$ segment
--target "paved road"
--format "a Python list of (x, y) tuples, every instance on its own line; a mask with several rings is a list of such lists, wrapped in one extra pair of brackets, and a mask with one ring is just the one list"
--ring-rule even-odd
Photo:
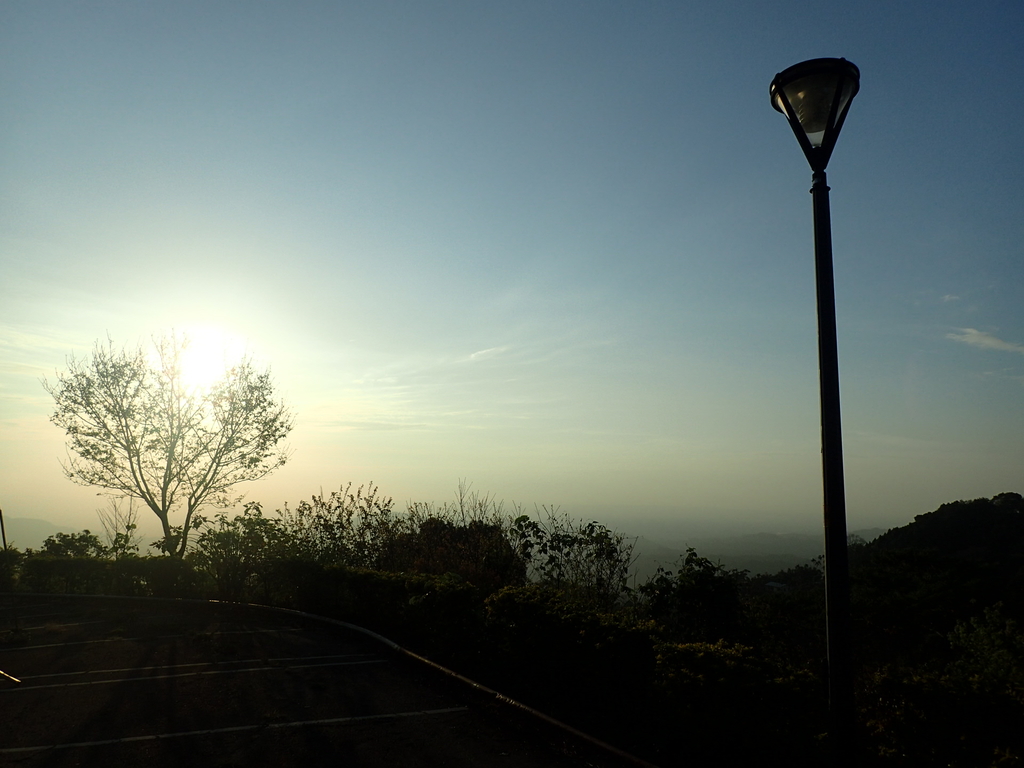
[(297, 615), (247, 607), (210, 604), (19, 596), (0, 600), (0, 669), (22, 680), (20, 687), (0, 678), (0, 765), (37, 766), (274, 766), (280, 768), (329, 764), (348, 766), (506, 766), (510, 768), (618, 768), (632, 764), (514, 710), (359, 633)]

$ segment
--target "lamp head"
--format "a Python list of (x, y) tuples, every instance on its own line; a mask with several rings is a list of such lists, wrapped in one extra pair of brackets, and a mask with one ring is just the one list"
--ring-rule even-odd
[(859, 89), (859, 68), (842, 58), (820, 58), (799, 63), (777, 74), (770, 86), (771, 105), (787, 118), (814, 172), (825, 170), (852, 101)]

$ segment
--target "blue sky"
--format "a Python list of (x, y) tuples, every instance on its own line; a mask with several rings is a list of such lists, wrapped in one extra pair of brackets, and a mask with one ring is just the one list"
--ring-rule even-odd
[(47, 421), (52, 406), (39, 381), (106, 336), (132, 345), (174, 328), (212, 346), (246, 349), (271, 370), (297, 416), (291, 464), (247, 491), (270, 508), (348, 483), (374, 481), (398, 500), (448, 500), (461, 478), (507, 502), (550, 504), (637, 531), (658, 527), (812, 531), (820, 527), (821, 496), (809, 169), (785, 121), (768, 103), (768, 85), (777, 71), (810, 57), (843, 56), (861, 67), (861, 86), (830, 166), (850, 527), (900, 525), (946, 501), (1021, 490), (1024, 443), (1024, 306), (1022, 302), (1024, 59), (1018, 42), (1024, 11), (1019, 2), (888, 4), (565, 2), (187, 2), (5, 3), (0, 9), (0, 498), (5, 514), (93, 528), (102, 499), (62, 478), (62, 435)]

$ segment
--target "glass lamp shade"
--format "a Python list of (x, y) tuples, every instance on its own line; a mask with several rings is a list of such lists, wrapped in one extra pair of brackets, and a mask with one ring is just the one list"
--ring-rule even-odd
[(824, 58), (807, 61), (793, 66), (776, 75), (770, 86), (770, 96), (773, 107), (787, 117), (814, 170), (824, 170), (853, 98), (859, 90), (859, 69), (846, 59)]

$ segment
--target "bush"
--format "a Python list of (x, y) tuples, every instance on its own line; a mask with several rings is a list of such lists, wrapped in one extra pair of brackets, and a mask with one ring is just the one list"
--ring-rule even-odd
[(805, 671), (780, 668), (759, 655), (751, 647), (719, 641), (714, 643), (665, 643), (657, 647), (655, 684), (658, 694), (658, 732), (669, 739), (665, 749), (671, 754), (684, 754), (696, 764), (784, 764), (792, 766), (821, 764), (823, 756), (817, 752), (815, 736), (825, 730), (824, 714), (826, 706), (818, 680)]
[(740, 625), (741, 613), (739, 585), (744, 576), (743, 572), (730, 571), (697, 554), (693, 548), (688, 548), (685, 556), (678, 564), (676, 572), (658, 568), (654, 576), (638, 589), (642, 607), (652, 619), (662, 624), (674, 638), (686, 642), (712, 642), (725, 638), (733, 638)]
[(68, 534), (59, 532), (48, 537), (44, 542), (40, 553), (44, 556), (78, 558), (102, 558), (106, 556), (108, 550), (100, 541), (97, 535), (86, 529), (79, 533), (72, 533)]
[(886, 764), (896, 766), (970, 768), (977, 766), (1024, 766), (1024, 716), (1019, 701), (1008, 693), (988, 691), (961, 678), (930, 671), (884, 668), (867, 677), (862, 701), (866, 704), (861, 716), (867, 727), (871, 752)]
[(283, 530), (289, 539), (296, 555), (325, 564), (341, 564), (354, 567), (389, 569), (385, 554), (393, 551), (392, 542), (400, 534), (411, 530), (408, 518), (400, 518), (395, 514), (393, 498), (381, 495), (377, 487), (370, 483), (368, 487), (359, 486), (354, 492), (351, 483), (325, 498), (322, 494), (313, 496), (309, 502), (303, 500), (293, 511), (287, 507), (279, 511)]
[(1009, 694), (1024, 705), (1024, 633), (1015, 621), (1005, 615), (1002, 602), (985, 609), (982, 616), (958, 624), (949, 637), (952, 648), (959, 653), (959, 657), (949, 668), (950, 673), (969, 683), (974, 687), (995, 694)]
[(654, 670), (654, 638), (658, 628), (651, 622), (636, 622), (621, 614), (597, 613), (553, 588), (539, 585), (502, 589), (485, 601), (489, 652), (496, 685), (527, 702), (543, 701), (544, 709), (571, 722), (592, 726), (598, 733), (607, 728), (619, 728), (625, 720), (642, 719), (642, 702), (646, 700)]
[(51, 593), (60, 592), (71, 594), (95, 594), (104, 592), (109, 581), (109, 562), (88, 557), (57, 556), (30, 553), (21, 565), (20, 584), (30, 591)]
[(608, 611), (622, 606), (629, 591), (628, 583), (632, 565), (634, 542), (596, 522), (585, 523), (571, 519), (567, 514), (559, 514), (557, 509), (541, 507), (545, 514), (540, 520), (531, 519), (528, 515), (520, 515), (512, 521), (509, 531), (513, 546), (527, 564), (529, 576), (532, 581), (557, 589), (576, 601), (601, 611)]
[(419, 524), (417, 531), (399, 534), (390, 545), (395, 549), (388, 559), (396, 570), (439, 575), (449, 573), (456, 574), (488, 594), (503, 587), (522, 585), (526, 579), (526, 564), (509, 542), (504, 530), (499, 524), (473, 520), (464, 525), (458, 525), (448, 520), (430, 517)]
[(25, 555), (17, 549), (9, 546), (5, 549), (0, 547), (0, 591), (13, 591), (17, 582), (19, 567)]
[(241, 515), (229, 519), (225, 513), (219, 514), (212, 523), (206, 525), (195, 539), (194, 550), (186, 557), (199, 573), (211, 580), (218, 599), (229, 601), (257, 601), (271, 603), (282, 590), (276, 578), (277, 573), (274, 564), (288, 554), (289, 543), (281, 522), (265, 517), (259, 503), (249, 503)]
[(330, 566), (320, 571), (315, 585), (309, 585), (300, 596), (304, 603), (299, 607), (363, 626), (383, 634), (415, 651), (449, 661), (476, 647), (482, 627), (482, 592), (454, 574), (434, 575), (383, 572), (342, 566)]
[(139, 587), (145, 590), (146, 595), (155, 597), (172, 598), (198, 598), (202, 596), (199, 577), (191, 563), (173, 555), (162, 555), (138, 558), (125, 564), (125, 569), (138, 579)]

